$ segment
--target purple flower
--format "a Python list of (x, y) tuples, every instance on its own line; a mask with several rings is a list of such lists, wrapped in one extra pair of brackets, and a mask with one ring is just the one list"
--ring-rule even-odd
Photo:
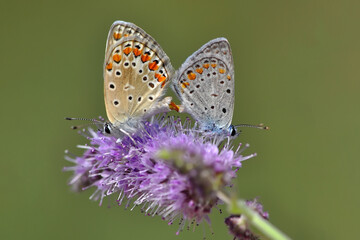
[(241, 156), (241, 154), (248, 146), (240, 148), (241, 144), (234, 152), (231, 146), (231, 140), (203, 135), (197, 128), (197, 123), (192, 128), (190, 120), (183, 122), (171, 118), (153, 118), (150, 122), (146, 122), (135, 134), (118, 139), (90, 129), (82, 133), (91, 141), (89, 145), (78, 146), (87, 150), (79, 157), (67, 155), (66, 159), (76, 164), (64, 169), (74, 173), (70, 183), (75, 190), (84, 190), (90, 187), (96, 188), (90, 199), (100, 200), (100, 205), (104, 197), (114, 194), (118, 196), (117, 201), (120, 206), (126, 199), (126, 208), (132, 203), (133, 207), (140, 205), (142, 210), (149, 215), (159, 215), (171, 225), (176, 219), (180, 219), (180, 231), (187, 220), (199, 223), (204, 219), (210, 223), (208, 215), (213, 207), (220, 203), (217, 197), (217, 191), (231, 184), (231, 179), (235, 177), (235, 173), (243, 161), (256, 155)]
[[(228, 226), (230, 234), (234, 236), (234, 239), (243, 240), (253, 240), (260, 239), (257, 235), (253, 233), (245, 215), (232, 215), (225, 219), (225, 224)], [(269, 219), (269, 215), (268, 213), (263, 211), (263, 206), (256, 200), (258, 199), (254, 199), (253, 201), (250, 200), (246, 201), (246, 205), (256, 212), (263, 218), (267, 220)]]

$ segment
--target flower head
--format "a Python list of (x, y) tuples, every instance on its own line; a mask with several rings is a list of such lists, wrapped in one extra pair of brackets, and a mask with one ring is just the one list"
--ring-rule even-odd
[[(93, 187), (97, 188), (91, 198), (100, 200), (100, 204), (105, 196), (116, 194), (119, 206), (127, 199), (126, 207), (132, 202), (133, 207), (141, 205), (143, 211), (150, 215), (159, 215), (170, 224), (179, 217), (181, 222), (180, 231), (187, 220), (200, 223), (203, 219), (209, 221), (208, 215), (213, 207), (218, 204), (217, 191), (231, 184), (231, 179), (235, 177), (236, 170), (241, 166), (241, 162), (256, 155), (242, 156), (241, 154), (247, 147), (240, 148), (241, 144), (235, 152), (231, 148), (231, 142), (228, 138), (224, 144), (221, 138), (209, 138), (197, 130), (197, 125), (192, 127), (190, 120), (182, 122), (171, 117), (167, 118), (161, 117), (145, 123), (138, 131), (133, 134), (120, 139), (97, 132), (90, 129), (84, 133), (90, 141), (90, 145), (78, 146), (86, 149), (82, 157), (67, 156), (67, 159), (75, 163), (75, 165), (64, 169), (75, 172), (70, 182), (78, 191)], [(218, 146), (222, 146), (220, 151)]]
[[(230, 234), (234, 236), (234, 239), (245, 240), (253, 240), (260, 239), (257, 235), (253, 233), (249, 224), (246, 216), (239, 214), (241, 215), (232, 215), (225, 219), (225, 224), (228, 226)], [(263, 218), (267, 220), (269, 219), (269, 215), (268, 213), (263, 211), (263, 207), (256, 199), (254, 200), (250, 200), (246, 201), (246, 204), (249, 208), (253, 210)]]

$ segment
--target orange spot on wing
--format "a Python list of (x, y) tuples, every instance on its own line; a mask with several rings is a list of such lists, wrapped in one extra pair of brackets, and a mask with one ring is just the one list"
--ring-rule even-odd
[(163, 81), (161, 85), (161, 89), (162, 88), (165, 86), (166, 82), (167, 81)]
[(209, 63), (208, 65), (207, 63), (202, 66), (207, 69), (209, 68)]
[(196, 74), (192, 72), (191, 71), (188, 75), (188, 79), (191, 80), (195, 80), (196, 78)]
[(171, 102), (169, 105), (170, 110), (174, 110), (178, 112), (179, 112), (179, 106), (177, 105), (172, 101)]
[(117, 63), (119, 63), (121, 60), (121, 56), (119, 54), (115, 54), (114, 56), (113, 54), (113, 60)]
[(202, 68), (199, 68), (195, 70), (200, 74), (204, 73), (203, 72), (203, 69)]
[(166, 77), (162, 76), (161, 74), (155, 73), (155, 78), (159, 81), (157, 82), (162, 82), (166, 80)]
[(133, 51), (134, 55), (137, 57), (142, 54), (142, 50), (137, 49), (139, 48), (134, 48)]
[(128, 37), (130, 35), (128, 34), (124, 34), (124, 37)]
[(157, 61), (153, 61), (153, 62), (149, 64), (149, 69), (154, 71), (158, 69), (159, 67), (156, 62)]
[(185, 82), (180, 85), (182, 86), (180, 87), (185, 88), (190, 85), (188, 82)]
[(227, 75), (227, 79), (230, 80), (231, 80), (231, 79), (230, 75)]
[(110, 63), (106, 65), (106, 69), (108, 70), (112, 70), (112, 63)]
[(115, 40), (119, 40), (122, 36), (122, 35), (123, 34), (114, 32), (113, 36)]
[(145, 54), (141, 56), (141, 59), (143, 63), (148, 61), (152, 58), (147, 54), (145, 52)]
[(220, 68), (219, 71), (219, 73), (224, 74), (225, 73), (225, 69)]
[(124, 49), (123, 51), (127, 56), (132, 50), (132, 48), (128, 47)]
[(164, 76), (160, 76), (158, 79), (159, 82), (162, 82), (166, 80), (166, 77)]
[(217, 65), (218, 64), (211, 64), (211, 65), (214, 69)]

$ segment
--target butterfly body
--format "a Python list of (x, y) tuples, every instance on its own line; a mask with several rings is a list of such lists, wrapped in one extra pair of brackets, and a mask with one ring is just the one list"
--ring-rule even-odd
[(157, 113), (169, 111), (169, 105), (171, 101), (171, 97), (162, 98), (165, 93), (167, 85), (174, 72), (173, 68), (168, 57), (156, 41), (142, 29), (131, 23), (120, 21), (116, 21), (111, 27), (108, 35), (105, 53), (104, 70), (104, 97), (107, 115), (109, 120), (104, 127), (104, 131), (112, 133), (118, 136), (122, 133), (130, 133), (136, 131), (144, 118), (151, 116)]
[(172, 80), (172, 86), (175, 92), (181, 101), (185, 111), (191, 114), (199, 123), (202, 130), (210, 134), (226, 136), (232, 136), (236, 135), (236, 128), (231, 124), (234, 108), (234, 73), (232, 53), (228, 41), (224, 38), (218, 38), (208, 42), (190, 56), (183, 64), (176, 73)]

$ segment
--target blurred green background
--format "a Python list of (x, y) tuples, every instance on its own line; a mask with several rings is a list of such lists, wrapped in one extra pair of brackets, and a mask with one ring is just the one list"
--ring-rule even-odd
[[(100, 208), (97, 202), (88, 200), (92, 190), (78, 194), (71, 192), (67, 182), (71, 174), (62, 172), (62, 167), (71, 165), (63, 159), (65, 148), (77, 153), (76, 145), (86, 143), (85, 139), (69, 128), (71, 123), (63, 120), (64, 116), (87, 117), (106, 116), (103, 100), (102, 68), (106, 36), (111, 23), (116, 20), (130, 21), (141, 27), (158, 41), (169, 56), (176, 69), (192, 53), (209, 40), (221, 36), (228, 38), (231, 44), (235, 63), (236, 97), (234, 123), (265, 123), (271, 127), (270, 132), (243, 128), (243, 134), (235, 141), (252, 144), (247, 153), (257, 152), (259, 156), (246, 162), (238, 174), (237, 187), (240, 195), (247, 199), (258, 197), (270, 215), (270, 221), (294, 239), (354, 239), (358, 237), (360, 182), (359, 140), (360, 48), (360, 5), (358, 1), (321, 1), (317, 0), (295, 1), (280, 0), (199, 1), (124, 1), (4, 1), (0, 2), (1, 50), (1, 80), (0, 94), (1, 118), (1, 150), (0, 173), (1, 194), (0, 201), (0, 239), (202, 239), (204, 230), (200, 226), (194, 233), (186, 231), (176, 237), (177, 226), (169, 226), (159, 218), (144, 217), (138, 208), (132, 211), (117, 206), (107, 207), (107, 201)], [(223, 225), (226, 210), (222, 215), (215, 208), (211, 217), (215, 234), (210, 236), (206, 225), (207, 239), (232, 239)]]

